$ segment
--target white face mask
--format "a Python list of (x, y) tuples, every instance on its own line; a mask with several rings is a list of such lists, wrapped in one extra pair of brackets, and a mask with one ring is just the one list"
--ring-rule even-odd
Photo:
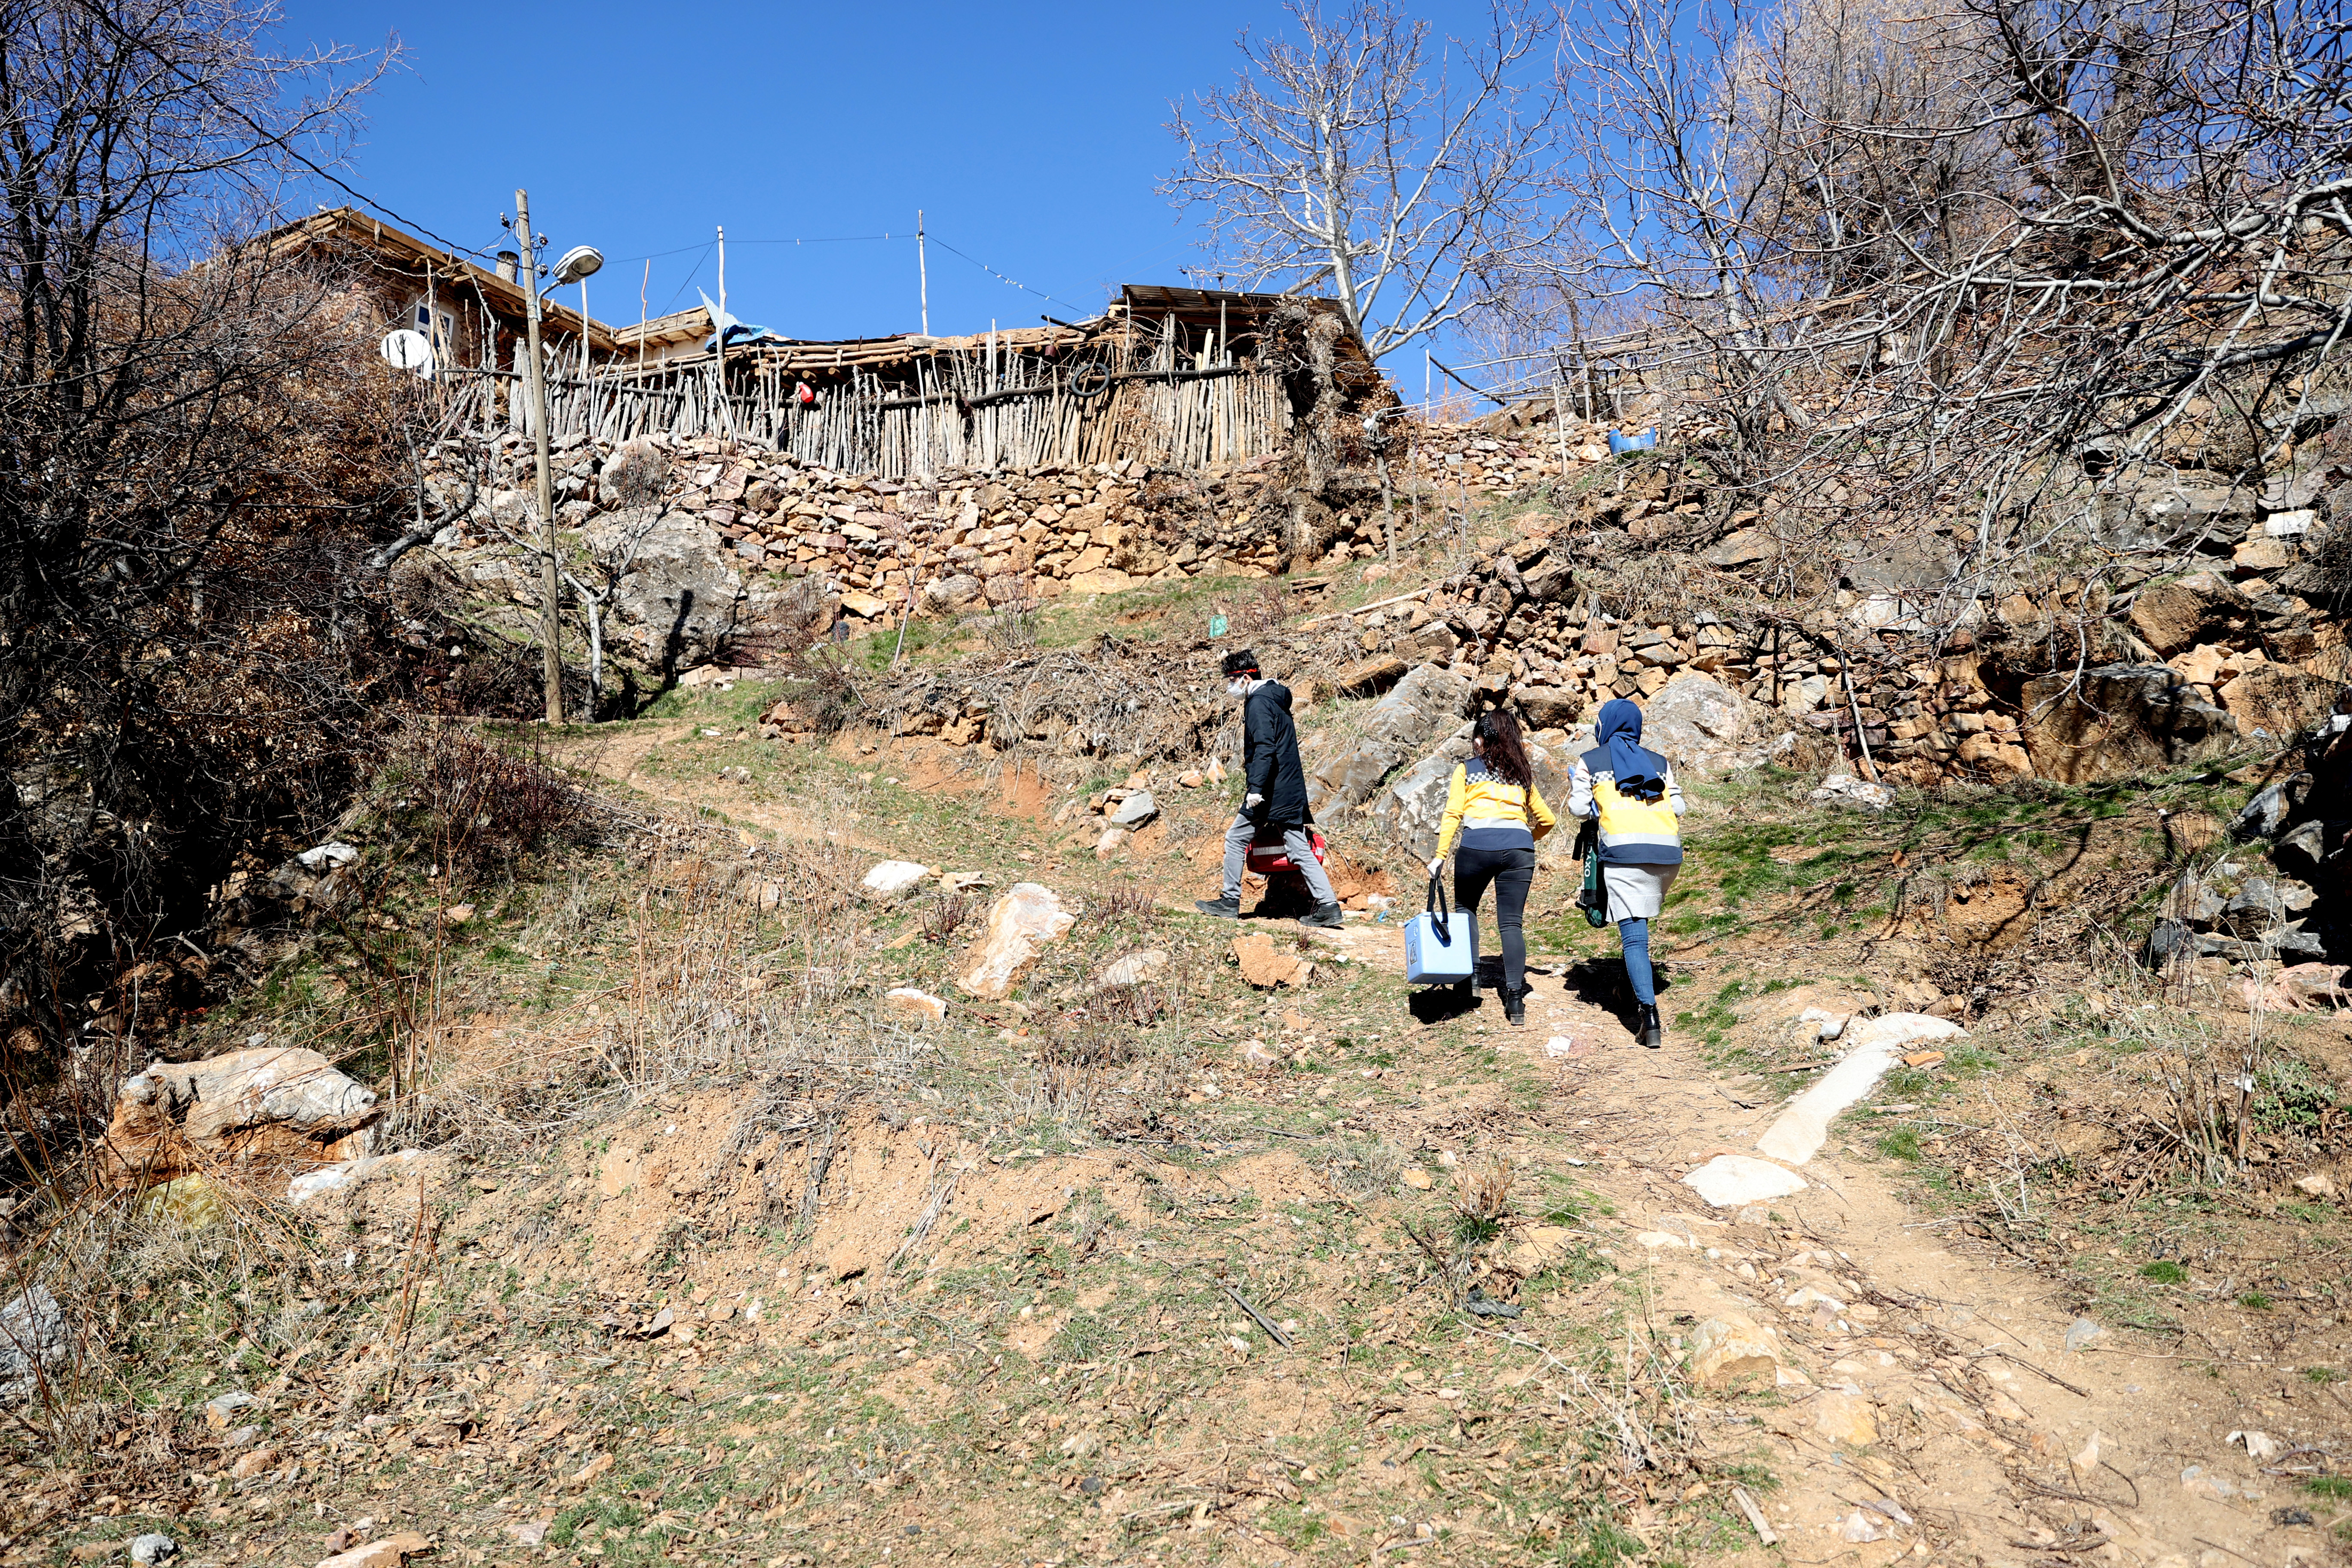
[(1235, 696), (1246, 696), (1251, 682), (1245, 678), (1235, 678), (1228, 682), (1228, 693)]

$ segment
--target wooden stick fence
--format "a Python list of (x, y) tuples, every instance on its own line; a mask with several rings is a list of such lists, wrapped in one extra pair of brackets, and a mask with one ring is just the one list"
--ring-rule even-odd
[[(1238, 461), (1281, 449), (1293, 423), (1281, 378), (1209, 347), (1185, 356), (1171, 326), (1139, 363), (1117, 369), (1111, 358), (971, 350), (938, 352), (905, 362), (908, 374), (894, 379), (855, 366), (807, 405), (796, 400), (801, 377), (782, 356), (732, 353), (723, 395), (716, 360), (705, 355), (643, 370), (625, 362), (549, 378), (551, 434), (619, 442), (650, 433), (679, 437), (724, 434), (769, 445), (813, 466), (883, 477), (928, 477), (940, 471), (1141, 459), (1146, 465), (1192, 468)], [(472, 400), (466, 422), (526, 430), (527, 414), (509, 393), (512, 374), (468, 368), (447, 373), (451, 401)]]

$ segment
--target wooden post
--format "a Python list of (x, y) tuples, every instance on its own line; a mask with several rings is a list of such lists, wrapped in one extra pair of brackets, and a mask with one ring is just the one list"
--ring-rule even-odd
[(551, 725), (563, 722), (560, 647), (560, 612), (559, 542), (552, 499), (548, 404), (541, 360), (541, 325), (536, 267), (536, 242), (530, 227), (527, 193), (518, 189), (516, 230), (520, 255), (519, 279), (525, 296), (529, 391), (533, 425), (538, 503), (542, 521), (544, 543), (541, 580), (544, 705), (545, 721)]
[(922, 336), (929, 337), (928, 311), (928, 282), (923, 210), (919, 208), (918, 223), (919, 288), (920, 301), (920, 321)]

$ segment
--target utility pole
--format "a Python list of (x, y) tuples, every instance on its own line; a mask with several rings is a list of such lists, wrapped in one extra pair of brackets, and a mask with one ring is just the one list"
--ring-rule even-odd
[(920, 322), (922, 335), (929, 337), (927, 259), (926, 255), (923, 210), (919, 208), (918, 226), (919, 283), (920, 305)]
[(518, 189), (516, 230), (520, 258), (520, 281), (525, 296), (527, 329), (527, 388), (533, 416), (538, 505), (544, 531), (541, 623), (545, 720), (551, 726), (563, 722), (560, 637), (559, 538), (552, 500), (548, 403), (541, 358), (541, 328), (536, 263), (537, 243), (530, 226), (527, 193)]

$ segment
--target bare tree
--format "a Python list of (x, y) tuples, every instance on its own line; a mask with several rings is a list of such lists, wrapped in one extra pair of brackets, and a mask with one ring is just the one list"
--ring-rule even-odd
[(1546, 199), (1549, 165), (1561, 109), (1546, 51), (1555, 34), (1550, 12), (1516, 0), (1493, 0), (1485, 31), (1476, 38), (1435, 40), (1427, 23), (1408, 18), (1386, 0), (1366, 0), (1333, 16), (1310, 0), (1288, 5), (1297, 37), (1241, 38), (1244, 63), (1232, 88), (1203, 95), (1189, 115), (1180, 104), (1171, 129), (1184, 148), (1184, 162), (1161, 185), (1176, 205), (1202, 214), (1219, 262), (1251, 286), (1330, 293), (1376, 359), (1485, 308), (1517, 267), (1555, 251), (1567, 230), (1566, 216)]
[(289, 184), (330, 159), (366, 79), (336, 85), (343, 55), (281, 59), (266, 47), (272, 15), (227, 0), (0, 0), (0, 1035), (63, 1037), (75, 997), (167, 933), (191, 930), (236, 858), (327, 805), (348, 772), (377, 610), (350, 588), (397, 458), (398, 395), (345, 314), (335, 279), (225, 242), (251, 232)]

